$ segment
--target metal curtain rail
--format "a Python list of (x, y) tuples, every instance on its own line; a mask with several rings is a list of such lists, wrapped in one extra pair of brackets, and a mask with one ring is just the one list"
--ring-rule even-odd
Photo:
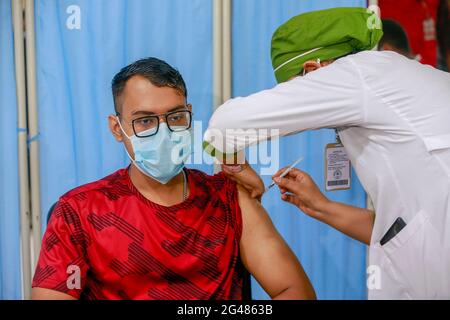
[(31, 215), (32, 237), (32, 268), (35, 268), (39, 255), (41, 243), (41, 223), (40, 182), (39, 142), (38, 121), (38, 117), (36, 83), (36, 60), (35, 37), (35, 25), (34, 0), (25, 0), (25, 15), (26, 37), (26, 63), (27, 98), (29, 149), (30, 188), (31, 202)]
[(31, 217), (30, 216), (30, 196), (29, 192), (28, 159), (27, 130), (26, 101), (25, 57), (24, 38), (24, 33), (23, 4), (21, 0), (12, 0), (13, 27), (14, 33), (14, 55), (17, 103), (18, 143), (19, 190), (20, 196), (20, 231), (21, 253), (22, 289), (24, 298), (29, 299), (31, 295), (31, 271), (30, 238)]
[(36, 79), (36, 56), (35, 45), (34, 0), (12, 0), (14, 40), (15, 70), (18, 117), (18, 145), (20, 196), (20, 216), (22, 287), (23, 297), (27, 299), (31, 298), (31, 278), (39, 255), (41, 242), (40, 193), (39, 154)]
[[(231, 52), (231, 16), (232, 0), (214, 0), (213, 5), (213, 111), (216, 109), (227, 100), (231, 98), (232, 69)], [(215, 165), (214, 170), (216, 172), (220, 171), (220, 166)]]

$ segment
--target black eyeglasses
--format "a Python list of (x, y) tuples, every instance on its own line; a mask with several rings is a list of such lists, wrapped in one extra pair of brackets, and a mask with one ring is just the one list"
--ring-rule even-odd
[[(149, 137), (157, 134), (159, 130), (160, 118), (163, 117), (170, 131), (175, 132), (179, 132), (184, 131), (190, 129), (192, 120), (192, 112), (188, 110), (176, 110), (163, 114), (155, 115), (151, 115), (135, 119), (131, 122), (134, 133), (137, 137), (142, 138)], [(121, 115), (118, 112), (117, 115)]]

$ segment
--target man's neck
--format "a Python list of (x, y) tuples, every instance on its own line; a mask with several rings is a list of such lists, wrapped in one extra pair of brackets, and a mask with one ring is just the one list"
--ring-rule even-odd
[(129, 171), (130, 178), (133, 184), (140, 193), (149, 200), (158, 204), (165, 206), (171, 206), (183, 201), (183, 188), (184, 180), (183, 173), (181, 172), (170, 180), (167, 184), (163, 184), (141, 172), (134, 164), (131, 164)]

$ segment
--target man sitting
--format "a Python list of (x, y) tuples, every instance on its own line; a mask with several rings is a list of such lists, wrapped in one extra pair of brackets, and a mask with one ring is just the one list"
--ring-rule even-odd
[(242, 188), (229, 179), (222, 173), (212, 176), (199, 171), (184, 168), (184, 164), (191, 153), (191, 105), (187, 103), (187, 90), (181, 74), (166, 63), (155, 58), (147, 58), (136, 62), (122, 69), (113, 79), (112, 85), (116, 114), (109, 117), (109, 126), (116, 140), (123, 143), (132, 163), (128, 168), (120, 170), (100, 180), (74, 189), (60, 198), (47, 228), (33, 282), (32, 299), (242, 299), (242, 286), (245, 269), (249, 271), (272, 298), (284, 299), (315, 298), (314, 291), (298, 260), (277, 232), (263, 207)]

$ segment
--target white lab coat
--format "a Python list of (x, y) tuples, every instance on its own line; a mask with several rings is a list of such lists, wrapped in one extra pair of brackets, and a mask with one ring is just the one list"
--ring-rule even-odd
[[(339, 59), (330, 65), (267, 90), (242, 98), (232, 99), (219, 108), (212, 117), (204, 139), (220, 150), (226, 151), (240, 150), (261, 140), (258, 136), (234, 131), (225, 136), (223, 147), (220, 134), (225, 134), (225, 129), (279, 129), (282, 136), (310, 129), (327, 128), (338, 128), (340, 137), (361, 182), (373, 201), (376, 212), (376, 217), (369, 252), (369, 263), (371, 276), (369, 290), (369, 299), (421, 299), (450, 298), (450, 75), (392, 52), (366, 51)], [(380, 246), (380, 239), (399, 216), (407, 223), (405, 228), (384, 246)]]

